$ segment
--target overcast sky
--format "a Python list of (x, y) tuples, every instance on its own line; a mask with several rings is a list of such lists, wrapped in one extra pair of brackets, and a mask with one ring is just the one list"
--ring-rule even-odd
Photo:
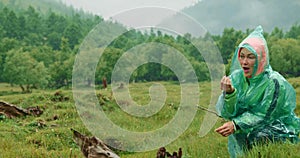
[(63, 0), (61, 1), (68, 5), (73, 5), (74, 8), (78, 8), (79, 9), (81, 8), (86, 11), (94, 13), (100, 15), (104, 18), (107, 19), (125, 10), (127, 10), (139, 7), (160, 7), (167, 8), (175, 10), (180, 10), (186, 7), (190, 6), (194, 4), (200, 0)]

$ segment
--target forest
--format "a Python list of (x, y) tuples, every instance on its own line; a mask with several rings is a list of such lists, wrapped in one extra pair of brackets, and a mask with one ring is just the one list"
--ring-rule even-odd
[[(64, 14), (54, 12), (50, 10), (47, 12), (40, 12), (30, 5), (27, 9), (17, 11), (2, 6), (0, 12), (0, 82), (8, 83), (13, 86), (19, 86), (23, 92), (31, 92), (33, 88), (54, 89), (64, 87), (70, 87), (72, 84), (72, 75), (73, 67), (76, 55), (80, 52), (80, 46), (90, 31), (100, 23), (105, 23), (106, 28), (127, 29), (125, 33), (115, 39), (106, 47), (97, 67), (94, 80), (95, 84), (101, 84), (104, 77), (111, 83), (111, 75), (114, 65), (123, 53), (140, 44), (153, 42), (160, 43), (170, 46), (181, 52), (189, 61), (194, 68), (199, 81), (210, 81), (210, 75), (205, 62), (199, 51), (194, 44), (205, 45), (205, 41), (210, 38), (220, 51), (227, 73), (231, 58), (234, 51), (237, 46), (254, 28), (250, 28), (245, 31), (237, 30), (233, 28), (225, 28), (220, 36), (208, 33), (203, 37), (195, 37), (188, 33), (184, 35), (171, 36), (160, 31), (153, 29), (143, 32), (134, 29), (130, 30), (115, 22), (108, 21), (104, 21), (102, 17), (95, 15), (87, 15), (82, 13)], [(296, 22), (289, 30), (284, 31), (280, 28), (276, 27), (270, 32), (265, 32), (265, 36), (268, 43), (272, 68), (286, 77), (300, 77), (300, 43), (300, 25)], [(139, 66), (131, 75), (130, 80), (135, 82), (152, 81), (176, 81), (177, 77), (170, 69), (163, 65), (155, 63), (150, 63)], [(157, 56), (158, 59), (163, 58), (163, 54), (169, 50), (160, 50)], [(213, 55), (215, 50), (206, 50)], [(90, 79), (87, 79), (87, 85), (90, 85)], [(105, 36), (100, 38), (105, 41)]]

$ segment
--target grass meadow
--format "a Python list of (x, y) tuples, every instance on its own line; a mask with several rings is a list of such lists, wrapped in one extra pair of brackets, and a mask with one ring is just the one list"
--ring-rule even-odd
[[(29, 94), (23, 94), (18, 86), (13, 87), (8, 84), (0, 83), (0, 100), (25, 108), (32, 106), (38, 106), (43, 109), (44, 113), (38, 117), (30, 116), (19, 118), (9, 119), (1, 116), (0, 121), (0, 158), (25, 158), (40, 157), (55, 158), (59, 157), (66, 158), (79, 158), (83, 156), (79, 148), (73, 141), (70, 127), (82, 133), (91, 136), (90, 132), (84, 125), (78, 114), (71, 89), (47, 90), (34, 90)], [(160, 111), (153, 116), (146, 118), (133, 117), (123, 112), (111, 96), (111, 88), (105, 89), (95, 88), (99, 103), (106, 115), (117, 125), (128, 130), (141, 132), (146, 131), (153, 130), (162, 126), (172, 119), (179, 108), (180, 98), (180, 85), (175, 82), (160, 82), (167, 91), (167, 97), (164, 105)], [(198, 110), (192, 122), (188, 127), (183, 134), (179, 136), (176, 140), (165, 146), (168, 151), (177, 151), (180, 146), (183, 151), (183, 158), (204, 158), (208, 157), (217, 158), (229, 157), (227, 149), (227, 138), (222, 137), (214, 132), (214, 129), (222, 124), (222, 120), (219, 119), (210, 132), (202, 138), (198, 133), (206, 111)], [(244, 157), (262, 157), (269, 158), (294, 157), (300, 157), (300, 144), (295, 145), (287, 143), (283, 144), (271, 144), (266, 146), (256, 147), (247, 153)], [(136, 83), (129, 85), (130, 94), (134, 101), (143, 105), (147, 104), (151, 99), (149, 95), (149, 88), (154, 82)], [(211, 86), (209, 82), (202, 82), (198, 84), (200, 88), (199, 99), (200, 97), (199, 105), (209, 105), (211, 93)], [(156, 150), (144, 152), (131, 152), (117, 151), (122, 158), (152, 158), (156, 157)], [(296, 90), (297, 96), (297, 105), (296, 114), (300, 117), (300, 78), (291, 78), (289, 80)], [(53, 94), (59, 91), (61, 99)]]

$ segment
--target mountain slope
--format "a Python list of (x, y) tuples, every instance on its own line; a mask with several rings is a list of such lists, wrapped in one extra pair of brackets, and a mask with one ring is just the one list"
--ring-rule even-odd
[(246, 30), (247, 28), (252, 29), (258, 25), (262, 25), (267, 32), (271, 31), (276, 27), (281, 28), (284, 30), (288, 29), (294, 24), (300, 21), (300, 0), (284, 0), (286, 1), (276, 0), (269, 1), (257, 0), (248, 1), (242, 0), (203, 0), (193, 6), (188, 8), (185, 8), (182, 12), (186, 13), (194, 18), (203, 25), (207, 30), (213, 34), (221, 34), (225, 27), (232, 27), (238, 30)]

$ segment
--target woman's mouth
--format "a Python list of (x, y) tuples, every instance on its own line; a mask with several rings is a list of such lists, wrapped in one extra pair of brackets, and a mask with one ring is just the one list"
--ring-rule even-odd
[(249, 73), (250, 72), (250, 68), (248, 67), (243, 67), (244, 73)]

